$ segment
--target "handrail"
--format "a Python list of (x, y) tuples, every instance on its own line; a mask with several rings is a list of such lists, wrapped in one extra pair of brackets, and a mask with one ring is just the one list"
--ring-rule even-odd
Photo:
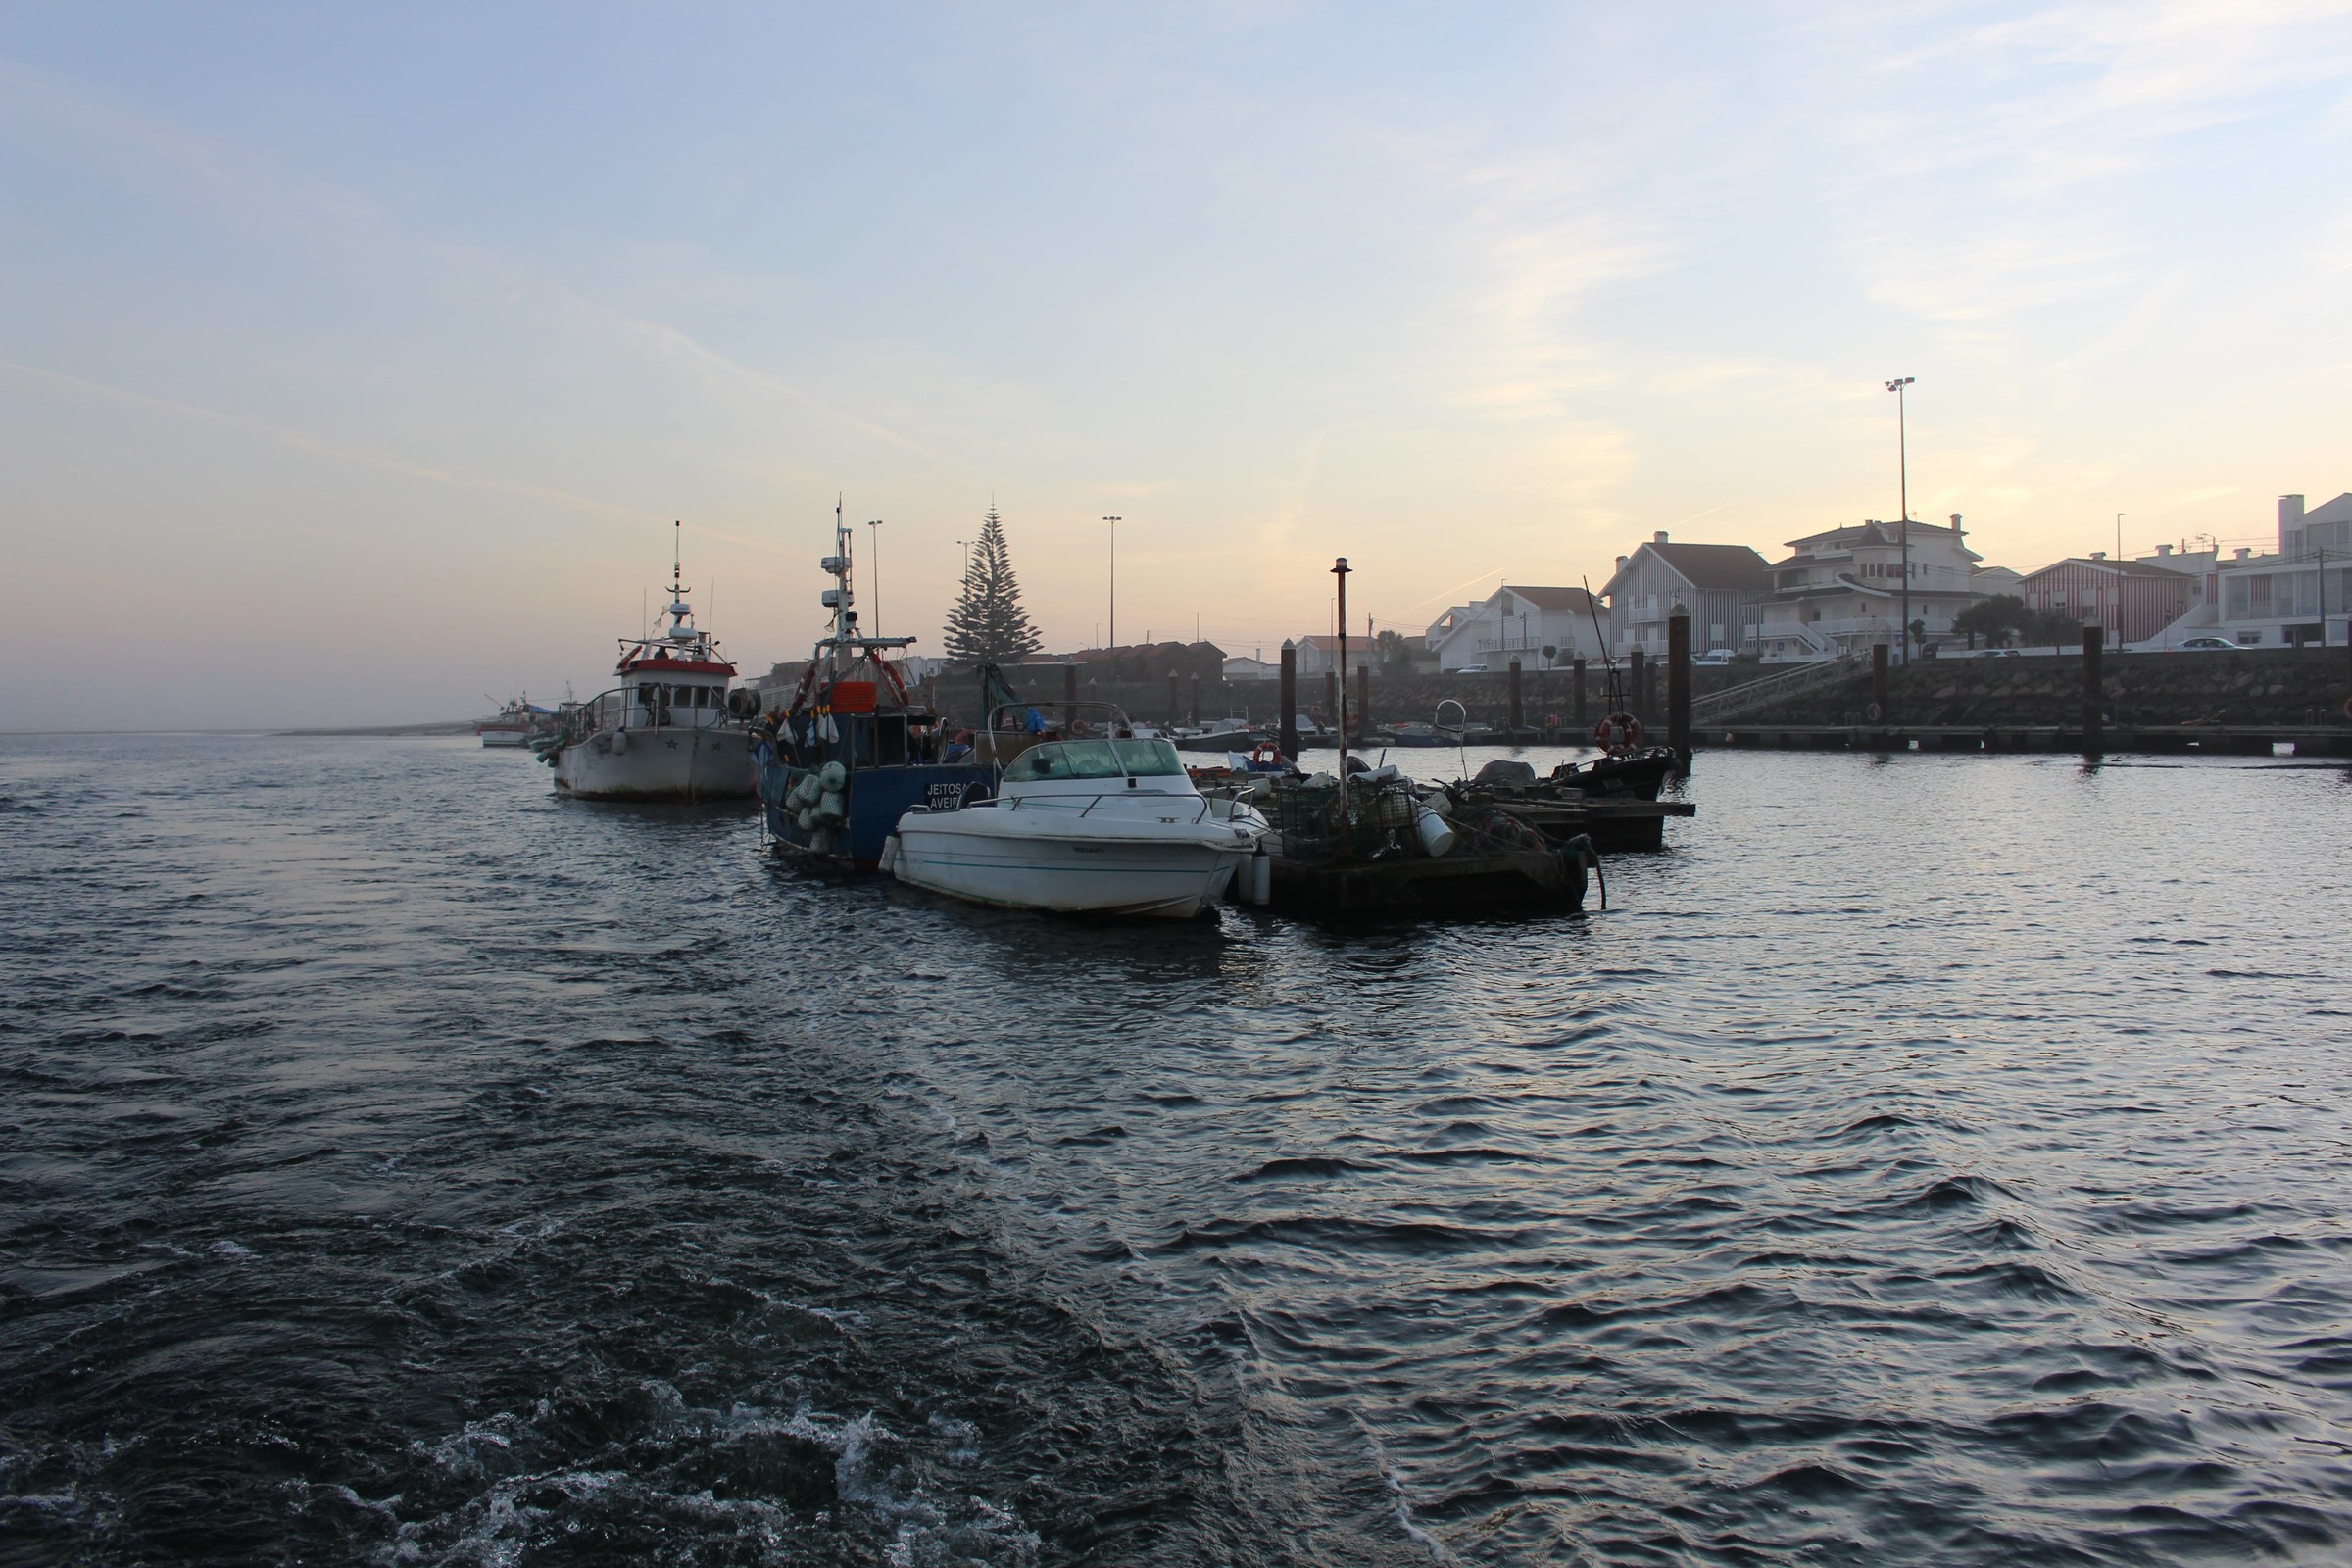
[[(1180, 800), (1181, 796), (1156, 792), (1114, 792), (1104, 791), (1087, 796), (1088, 804), (1078, 814), (1082, 819), (1105, 800), (1139, 800), (1148, 799)], [(1072, 794), (1063, 796), (1000, 798), (994, 803), (1006, 809), (1017, 810), (1032, 801), (1058, 800), (1076, 801), (1080, 796)], [(1207, 797), (1195, 795), (1200, 804), (1193, 823), (1204, 822), (1211, 802)]]

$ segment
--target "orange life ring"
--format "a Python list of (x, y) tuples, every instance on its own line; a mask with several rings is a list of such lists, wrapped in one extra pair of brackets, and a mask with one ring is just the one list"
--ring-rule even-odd
[(1596, 726), (1594, 732), (1595, 741), (1605, 750), (1614, 753), (1622, 750), (1629, 751), (1639, 747), (1642, 737), (1642, 728), (1638, 718), (1629, 713), (1620, 711), (1605, 715)]

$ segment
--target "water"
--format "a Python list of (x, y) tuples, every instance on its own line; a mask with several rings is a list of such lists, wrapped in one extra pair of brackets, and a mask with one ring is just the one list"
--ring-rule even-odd
[(886, 886), (807, 883), (761, 857), (749, 812), (564, 803), (527, 758), (446, 741), (192, 738), (0, 740), (0, 1561), (1183, 1563), (2332, 1562), (2352, 1554), (2352, 971), (2343, 961), (2352, 786), (2340, 767), (1710, 753), (1666, 855), (1611, 860), (1607, 914), (1337, 934), (1234, 910), (1200, 926), (1105, 929), (970, 910)]

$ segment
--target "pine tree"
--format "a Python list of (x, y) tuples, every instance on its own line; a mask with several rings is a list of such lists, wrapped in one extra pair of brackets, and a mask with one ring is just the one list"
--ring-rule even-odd
[(1010, 662), (1041, 649), (1042, 640), (1020, 604), (1020, 594), (997, 510), (991, 505), (967, 569), (960, 598), (951, 612), (946, 629), (945, 650), (949, 658), (995, 663)]

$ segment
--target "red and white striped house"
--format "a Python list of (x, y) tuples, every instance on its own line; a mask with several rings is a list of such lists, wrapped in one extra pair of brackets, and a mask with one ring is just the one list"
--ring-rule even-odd
[(2023, 577), (2018, 592), (2030, 610), (2059, 612), (2085, 623), (2098, 623), (2106, 629), (2108, 644), (2140, 642), (2156, 635), (2189, 611), (2197, 586), (2191, 575), (2146, 562), (2110, 560), (2103, 551), (2086, 558), (2068, 558)]

